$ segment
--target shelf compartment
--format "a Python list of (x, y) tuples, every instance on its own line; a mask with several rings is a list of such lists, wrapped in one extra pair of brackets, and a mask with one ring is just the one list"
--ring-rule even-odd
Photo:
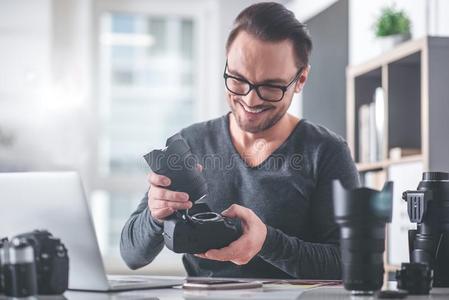
[(388, 151), (396, 147), (407, 149), (418, 149), (421, 151), (421, 65), (421, 52), (419, 51), (387, 65), (387, 69), (388, 113), (387, 117), (388, 147)]

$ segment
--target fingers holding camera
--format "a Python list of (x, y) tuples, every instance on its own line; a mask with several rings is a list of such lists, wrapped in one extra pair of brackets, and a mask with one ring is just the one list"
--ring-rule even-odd
[(168, 177), (161, 175), (157, 174), (153, 172), (149, 174), (148, 179), (150, 185), (161, 186), (165, 187), (170, 185), (171, 183), (170, 177), (169, 179)]
[(187, 193), (172, 191), (166, 188), (164, 188), (170, 184), (170, 180), (168, 177), (160, 175), (153, 173), (149, 174), (150, 189), (148, 195), (148, 206), (150, 210), (151, 214), (158, 222), (162, 222), (165, 218), (169, 216), (178, 210), (188, 209), (192, 207), (192, 203), (189, 201), (189, 197)]
[[(177, 194), (185, 194), (183, 193), (175, 192), (161, 188), (153, 186), (149, 190), (148, 206), (150, 210), (151, 214), (157, 221), (161, 222), (167, 217), (174, 213), (175, 211), (180, 210), (188, 209), (192, 207), (192, 202), (188, 201), (188, 195), (187, 198), (181, 197)], [(164, 198), (156, 198), (158, 197), (166, 197)], [(181, 198), (183, 200), (178, 200)]]
[(178, 202), (163, 200), (156, 199), (152, 199), (149, 204), (150, 211), (151, 210), (155, 210), (159, 209), (170, 208), (174, 210), (180, 210), (189, 209), (192, 207), (192, 203), (190, 201), (182, 202)]
[(154, 186), (152, 185), (150, 188), (149, 195), (149, 199), (156, 199), (174, 202), (188, 202), (189, 198), (189, 194), (182, 192), (178, 192), (172, 191), (162, 187)]
[(196, 254), (196, 256), (206, 259), (221, 261), (230, 261), (238, 265), (242, 265), (246, 264), (258, 254), (262, 248), (267, 235), (267, 227), (259, 217), (250, 209), (239, 205), (234, 204), (226, 210), (222, 212), (223, 216), (240, 219), (242, 223), (243, 233), (241, 237), (222, 249), (213, 249), (201, 254)]
[(152, 209), (151, 212), (152, 217), (157, 221), (155, 222), (161, 223), (167, 217), (174, 213), (174, 209), (170, 208), (163, 208), (161, 209)]

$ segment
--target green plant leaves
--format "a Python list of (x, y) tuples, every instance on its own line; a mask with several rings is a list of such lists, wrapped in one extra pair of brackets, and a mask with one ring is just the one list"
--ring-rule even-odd
[(384, 7), (380, 16), (374, 25), (375, 33), (377, 37), (382, 37), (399, 34), (410, 34), (410, 30), (411, 24), (410, 20), (406, 13), (402, 10), (398, 10), (394, 7)]

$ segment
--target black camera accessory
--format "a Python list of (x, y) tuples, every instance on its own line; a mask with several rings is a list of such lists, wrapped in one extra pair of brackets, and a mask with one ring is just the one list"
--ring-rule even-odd
[(12, 241), (7, 247), (8, 254), (4, 266), (4, 292), (6, 296), (19, 298), (33, 296), (38, 294), (38, 290), (36, 274), (36, 268), (34, 260), (34, 253), (33, 248), (25, 239), (14, 238)]
[(162, 150), (154, 150), (143, 156), (154, 173), (166, 176), (171, 179), (171, 184), (167, 188), (173, 191), (185, 192), (189, 195), (189, 199), (194, 204), (190, 210), (181, 210), (170, 216), (164, 220), (164, 230), (163, 234), (165, 244), (168, 248), (176, 253), (188, 253), (193, 254), (205, 252), (210, 249), (218, 249), (226, 246), (241, 236), (241, 231), (238, 220), (224, 217), (222, 215), (212, 211), (206, 203), (208, 193), (206, 180), (202, 173), (197, 168), (198, 160), (192, 153), (189, 146), (179, 133), (167, 139), (166, 148)]
[(205, 179), (201, 172), (197, 168), (198, 160), (191, 152), (190, 148), (185, 140), (179, 134), (172, 137), (167, 140), (166, 148), (162, 150), (154, 150), (144, 156), (145, 159), (152, 170), (155, 173), (166, 176), (171, 179), (171, 183), (167, 188), (173, 191), (179, 191), (187, 193), (189, 196), (189, 200), (194, 203), (204, 197), (207, 193), (207, 184)]
[(417, 224), (416, 230), (409, 230), (409, 250), (411, 263), (421, 263), (428, 264), (433, 271), (434, 276), (433, 283), (433, 287), (449, 287), (449, 173), (443, 172), (424, 172), (422, 176), (422, 180), (419, 184), (417, 190), (409, 190), (404, 192), (402, 197), (407, 203), (408, 214), (411, 222)]
[(5, 262), (8, 260), (7, 257), (8, 251), (7, 247), (8, 243), (8, 239), (6, 238), (2, 238), (0, 241), (0, 294), (4, 293), (4, 277), (3, 273), (4, 267)]
[(355, 295), (371, 295), (382, 287), (384, 271), (383, 258), (383, 253), (385, 249), (385, 228), (387, 222), (391, 222), (392, 212), (392, 196), (393, 182), (386, 182), (382, 191), (378, 191), (364, 187), (351, 190), (346, 190), (338, 180), (333, 180), (333, 198), (335, 219), (340, 228), (340, 245), (342, 260), (343, 282), (346, 289), (351, 291)]
[(44, 295), (52, 295), (64, 293), (68, 288), (69, 264), (69, 259), (66, 247), (60, 240), (47, 231), (43, 230), (35, 230), (31, 232), (18, 235), (17, 238), (24, 239), (32, 246), (34, 251), (37, 274), (37, 278), (39, 294)]
[(432, 285), (433, 275), (432, 269), (427, 264), (417, 263), (401, 263), (401, 269), (396, 271), (397, 288), (403, 290), (407, 291), (410, 295), (427, 295), (431, 289)]

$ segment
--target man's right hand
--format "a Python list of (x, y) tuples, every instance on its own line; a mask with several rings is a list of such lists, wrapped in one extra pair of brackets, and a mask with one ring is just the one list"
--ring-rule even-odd
[(152, 217), (156, 219), (156, 221), (161, 222), (167, 217), (174, 213), (175, 211), (188, 209), (192, 207), (192, 203), (189, 199), (189, 194), (182, 192), (178, 192), (172, 191), (164, 187), (169, 186), (171, 182), (169, 178), (165, 176), (154, 173), (150, 173), (148, 179), (150, 184), (150, 188), (148, 194), (148, 206), (151, 212)]

